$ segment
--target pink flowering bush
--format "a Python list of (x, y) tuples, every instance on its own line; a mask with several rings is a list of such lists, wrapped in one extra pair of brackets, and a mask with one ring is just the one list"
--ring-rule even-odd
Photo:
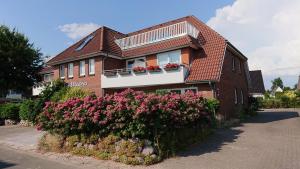
[(127, 89), (125, 91), (111, 95), (107, 95), (103, 97), (96, 97), (88, 96), (82, 99), (77, 98), (68, 100), (62, 103), (47, 102), (42, 112), (38, 118), (38, 129), (60, 134), (66, 136), (82, 134), (90, 135), (97, 134), (102, 137), (112, 134), (117, 135), (123, 138), (136, 138), (153, 140), (174, 131), (186, 128), (208, 128), (211, 124), (213, 117), (211, 112), (206, 111), (205, 106), (206, 101), (200, 94), (191, 92), (180, 95), (175, 93), (171, 93), (163, 95), (152, 94), (152, 93), (147, 94), (143, 92)]

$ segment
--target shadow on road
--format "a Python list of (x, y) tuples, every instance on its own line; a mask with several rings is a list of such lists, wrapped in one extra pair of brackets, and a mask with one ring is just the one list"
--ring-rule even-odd
[(6, 162), (0, 160), (0, 169), (3, 169), (8, 168), (14, 166), (15, 166), (15, 164)]
[(192, 156), (196, 156), (201, 155), (206, 153), (217, 152), (220, 150), (221, 150), (222, 146), (235, 141), (242, 132), (243, 131), (236, 129), (233, 128), (229, 129), (220, 129), (216, 131), (213, 135), (203, 142), (192, 146), (185, 151), (176, 155), (183, 157)]
[(282, 120), (294, 118), (299, 117), (299, 114), (295, 111), (262, 111), (258, 113), (258, 116), (252, 118), (246, 121), (246, 123), (267, 123)]

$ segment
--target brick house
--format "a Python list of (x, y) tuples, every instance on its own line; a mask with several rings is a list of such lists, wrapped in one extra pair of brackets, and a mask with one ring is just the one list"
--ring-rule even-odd
[(53, 68), (54, 79), (58, 78), (63, 79), (70, 86), (78, 86), (89, 89), (99, 96), (128, 88), (150, 92), (154, 92), (160, 90), (182, 93), (188, 90), (197, 91), (203, 94), (204, 97), (211, 98), (217, 98), (220, 102), (220, 112), (225, 118), (232, 115), (243, 107), (248, 107), (248, 91), (250, 79), (246, 57), (228, 41), (202, 22), (193, 16), (189, 16), (163, 23), (130, 33), (124, 34), (103, 26), (57, 55), (46, 63)]
[(262, 74), (261, 70), (253, 70), (255, 71), (250, 71), (251, 85), (249, 92), (251, 96), (256, 97), (260, 97), (264, 98), (264, 93), (266, 92), (265, 88)]

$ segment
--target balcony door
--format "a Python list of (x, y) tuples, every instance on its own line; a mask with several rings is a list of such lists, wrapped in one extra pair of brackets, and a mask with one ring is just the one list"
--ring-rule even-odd
[(145, 57), (140, 57), (142, 58), (138, 58), (127, 60), (126, 63), (127, 69), (131, 69), (135, 67), (146, 67), (146, 61)]

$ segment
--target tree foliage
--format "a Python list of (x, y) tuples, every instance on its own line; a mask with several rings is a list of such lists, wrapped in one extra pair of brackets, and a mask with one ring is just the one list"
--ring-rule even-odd
[(0, 97), (5, 95), (9, 89), (12, 89), (20, 91), (25, 91), (31, 88), (34, 82), (39, 79), (38, 73), (42, 66), (42, 55), (39, 49), (36, 49), (32, 43), (30, 43), (27, 37), (20, 33), (15, 29), (10, 29), (6, 26), (0, 24), (0, 87)]

